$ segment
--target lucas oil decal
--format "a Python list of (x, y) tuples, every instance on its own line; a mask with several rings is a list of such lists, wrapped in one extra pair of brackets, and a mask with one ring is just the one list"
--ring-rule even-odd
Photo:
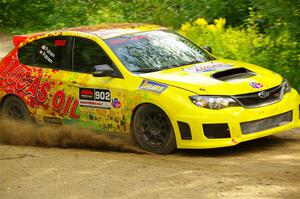
[(103, 89), (85, 88), (79, 88), (79, 102), (80, 106), (97, 108), (110, 109), (111, 107), (111, 94), (110, 90)]
[[(8, 62), (6, 67), (0, 67), (0, 88), (4, 90), (8, 94), (12, 94), (16, 95), (22, 99), (29, 108), (35, 112), (41, 106), (44, 110), (48, 110), (47, 114), (52, 115), (58, 114), (62, 117), (68, 117), (75, 120), (79, 120), (79, 115), (76, 113), (78, 105), (78, 99), (66, 94), (64, 90), (56, 90), (55, 87), (56, 82), (52, 81), (50, 77), (45, 76), (43, 73), (43, 69), (40, 68), (30, 67), (21, 64), (15, 60), (11, 60)], [(42, 80), (46, 78), (46, 81)]]
[(139, 90), (143, 90), (150, 91), (158, 93), (162, 93), (168, 86), (164, 84), (158, 83), (153, 81), (143, 80), (140, 86), (139, 85)]
[(225, 69), (230, 68), (233, 66), (231, 65), (223, 63), (211, 62), (209, 63), (203, 63), (197, 64), (192, 67), (184, 69), (183, 70), (187, 72), (198, 73), (207, 72), (217, 70), (221, 70)]

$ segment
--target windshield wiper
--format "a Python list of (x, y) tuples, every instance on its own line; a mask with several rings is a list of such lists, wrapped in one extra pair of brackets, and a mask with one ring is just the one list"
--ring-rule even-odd
[(194, 60), (196, 61), (187, 62), (189, 63), (179, 64), (175, 64), (168, 67), (164, 67), (164, 69), (175, 68), (183, 66), (195, 64), (204, 62), (201, 60)]
[(141, 69), (134, 70), (131, 72), (139, 72), (143, 73), (154, 72), (159, 71), (162, 69), (160, 68), (145, 68)]
[(143, 72), (141, 73), (154, 72), (163, 70), (170, 69), (175, 67), (179, 67), (175, 65), (170, 65), (172, 66), (166, 66), (158, 68), (143, 68), (132, 71), (133, 72)]
[(190, 62), (184, 64), (186, 65), (190, 65), (194, 64), (201, 63), (204, 61), (202, 60), (197, 60), (193, 61)]

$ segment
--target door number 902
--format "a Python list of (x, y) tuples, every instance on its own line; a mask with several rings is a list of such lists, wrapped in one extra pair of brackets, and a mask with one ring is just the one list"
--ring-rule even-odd
[(98, 101), (105, 101), (109, 102), (111, 99), (111, 94), (109, 90), (96, 89), (95, 92), (95, 100)]

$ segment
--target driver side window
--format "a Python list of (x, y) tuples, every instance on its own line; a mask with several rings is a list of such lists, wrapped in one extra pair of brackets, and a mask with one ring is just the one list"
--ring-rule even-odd
[(105, 64), (112, 65), (112, 61), (110, 59), (102, 49), (97, 43), (91, 40), (84, 38), (78, 37), (74, 37), (73, 61), (73, 71), (76, 72), (90, 73), (92, 72), (92, 68), (97, 65), (101, 65)]

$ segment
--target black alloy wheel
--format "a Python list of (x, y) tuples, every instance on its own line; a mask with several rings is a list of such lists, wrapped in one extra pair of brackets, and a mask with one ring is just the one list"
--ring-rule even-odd
[(161, 154), (166, 154), (170, 153), (176, 149), (176, 140), (174, 135), (174, 131), (171, 123), (168, 117), (161, 109), (156, 106), (148, 104), (146, 104), (139, 107), (135, 115), (133, 125), (134, 129), (133, 129), (135, 137), (139, 145), (144, 149), (150, 152)]

